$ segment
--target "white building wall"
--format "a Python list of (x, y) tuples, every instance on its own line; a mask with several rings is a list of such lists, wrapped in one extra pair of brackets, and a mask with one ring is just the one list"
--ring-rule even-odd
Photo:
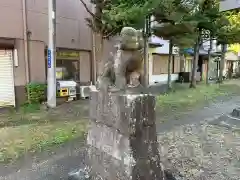
[[(169, 54), (169, 42), (168, 40), (164, 40), (159, 38), (155, 36), (153, 36), (152, 38), (151, 36), (151, 41), (154, 42), (162, 44), (162, 47), (155, 48), (149, 49), (149, 84), (151, 85), (157, 83), (165, 84), (167, 83), (168, 75), (166, 74), (154, 75), (152, 74), (153, 66), (153, 58), (152, 53), (163, 54)], [(176, 81), (178, 78), (178, 74), (171, 74), (171, 79), (172, 81)], [(175, 47), (173, 49), (173, 54), (178, 54), (178, 49), (179, 48)]]

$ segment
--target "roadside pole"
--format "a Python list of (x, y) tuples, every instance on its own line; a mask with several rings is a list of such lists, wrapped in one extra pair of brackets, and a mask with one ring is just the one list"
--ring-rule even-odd
[(47, 104), (49, 108), (53, 108), (56, 107), (56, 0), (48, 0), (48, 11), (49, 27), (48, 26), (49, 33), (49, 38), (47, 56), (47, 63), (48, 67), (47, 74)]
[(148, 87), (149, 83), (149, 53), (148, 55), (149, 51), (149, 37), (150, 31), (149, 33), (150, 29), (150, 17), (147, 16), (145, 19), (144, 30), (143, 34), (144, 38), (144, 86), (147, 87)]

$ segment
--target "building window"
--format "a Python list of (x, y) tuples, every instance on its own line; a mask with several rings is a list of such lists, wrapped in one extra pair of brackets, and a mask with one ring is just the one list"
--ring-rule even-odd
[[(56, 56), (56, 79), (59, 80), (72, 80), (76, 82), (80, 82), (80, 56), (78, 51), (73, 51), (67, 50), (65, 51), (57, 51)], [(47, 68), (48, 70), (47, 63), (47, 49), (45, 49), (45, 54), (46, 60), (45, 58), (46, 70), (46, 78), (47, 76)]]
[(56, 76), (57, 80), (72, 80), (78, 82), (79, 82), (80, 77), (79, 72), (79, 61), (77, 60), (61, 60), (57, 59), (56, 62)]

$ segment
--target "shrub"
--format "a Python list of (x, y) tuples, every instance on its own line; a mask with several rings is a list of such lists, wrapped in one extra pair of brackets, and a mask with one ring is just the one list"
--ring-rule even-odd
[(46, 84), (36, 83), (30, 83), (26, 85), (26, 89), (28, 97), (28, 103), (31, 104), (39, 104), (46, 100), (45, 96), (46, 97), (45, 95), (46, 89), (47, 88)]

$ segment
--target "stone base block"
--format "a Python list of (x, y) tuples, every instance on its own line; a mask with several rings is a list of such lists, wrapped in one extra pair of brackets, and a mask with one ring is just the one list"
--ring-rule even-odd
[(147, 94), (135, 94), (113, 93), (104, 93), (100, 91), (96, 90), (91, 92), (90, 103), (90, 119), (98, 123), (102, 123), (108, 126), (116, 129), (124, 134), (131, 134), (133, 129), (134, 125), (141, 124), (146, 126), (150, 126), (155, 124), (155, 96)]
[(94, 91), (91, 93), (90, 106), (91, 126), (88, 133), (87, 142), (88, 147), (85, 161), (89, 170), (88, 174), (91, 179), (116, 180), (164, 180), (158, 149), (155, 120), (155, 98), (153, 95), (145, 94), (104, 94), (98, 91)]

